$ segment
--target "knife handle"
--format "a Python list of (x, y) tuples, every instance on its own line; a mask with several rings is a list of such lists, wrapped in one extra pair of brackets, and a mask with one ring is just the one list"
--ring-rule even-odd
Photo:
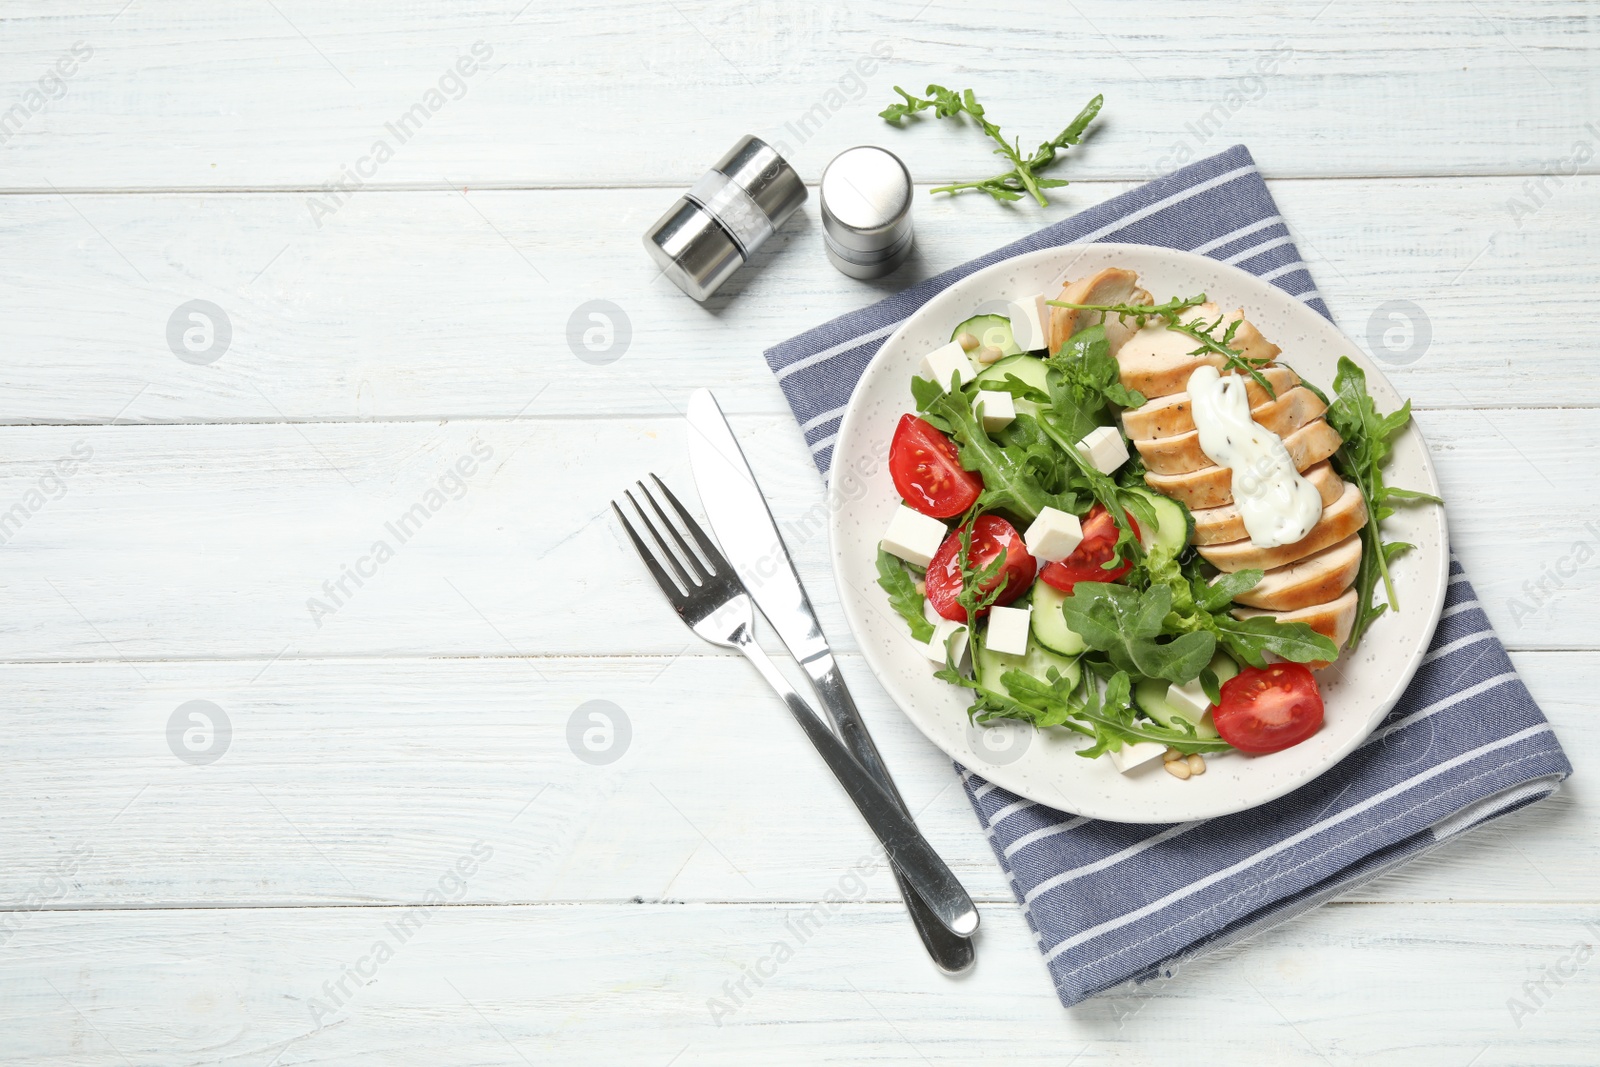
[(969, 937), (978, 927), (978, 913), (969, 895), (892, 795), (875, 781), (792, 687), (746, 631), (739, 648), (780, 696), (882, 845), (917, 896), (926, 902), (937, 922), (952, 933)]
[[(804, 666), (816, 694), (847, 748), (910, 818), (911, 813), (893, 781), (831, 654), (825, 654), (807, 661)], [(950, 932), (909, 884), (898, 868), (891, 865), (899, 891), (912, 921), (931, 958), (942, 971), (952, 974), (964, 973), (975, 964), (975, 948), (970, 937)]]

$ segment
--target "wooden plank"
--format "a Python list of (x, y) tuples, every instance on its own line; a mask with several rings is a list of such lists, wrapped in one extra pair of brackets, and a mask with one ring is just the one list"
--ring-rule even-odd
[[(32, 926), (26, 900), (65, 862), (74, 866), (69, 890), (46, 900), (51, 909), (416, 904), (457, 854), (481, 840), (496, 852), (461, 897), (465, 903), (661, 900), (700, 902), (811, 900), (871, 853), (873, 841), (792, 723), (747, 665), (719, 656), (676, 659), (283, 661), (263, 673), (261, 662), (146, 663), (136, 675), (120, 663), (15, 665), (0, 668), (0, 731), (9, 739), (4, 812), (0, 820), (0, 930)], [(1555, 797), (1361, 890), (1359, 899), (1389, 901), (1600, 901), (1600, 835), (1581, 776)], [(977, 899), (993, 905), (1013, 900), (949, 762), (891, 703), (857, 657), (846, 657), (845, 670), (876, 738), (922, 826)], [(1580, 769), (1600, 757), (1600, 742), (1588, 728), (1596, 653), (1518, 653), (1517, 663)], [(206, 701), (213, 730), (185, 738), (191, 701)], [(895, 886), (880, 872), (866, 879), (862, 898), (892, 903)]]
[(669, 1064), (829, 1063), (966, 1064), (996, 1060), (1031, 1064), (1147, 1062), (1150, 1046), (1202, 1048), (1218, 1062), (1312, 1065), (1341, 1062), (1432, 1067), (1591, 1064), (1600, 1033), (1593, 1008), (1596, 982), (1594, 911), (1573, 907), (1333, 906), (1199, 962), (1139, 993), (1101, 998), (1065, 1012), (1056, 1002), (1026, 925), (1016, 909), (991, 911), (976, 970), (957, 982), (936, 974), (891, 907), (847, 903), (802, 940), (791, 931), (806, 906), (559, 906), (512, 908), (439, 907), (412, 917), (402, 941), (402, 910), (370, 908), (105, 912), (39, 915), (23, 942), (0, 956), (0, 1018), (10, 1059), (44, 1067), (161, 1063), (423, 1065), (458, 1063)]
[[(5, 430), (0, 489), (6, 564), (0, 583), (13, 610), (0, 633), (0, 660), (329, 657), (356, 655), (518, 655), (675, 654), (704, 648), (672, 616), (609, 514), (609, 499), (650, 470), (693, 500), (680, 420), (675, 418), (119, 427), (15, 427)], [(1594, 647), (1600, 609), (1593, 595), (1595, 535), (1581, 510), (1552, 514), (1551, 499), (1600, 497), (1600, 473), (1572, 443), (1600, 437), (1600, 411), (1593, 409), (1424, 412), (1419, 419), (1439, 462), (1456, 541), (1492, 617), (1513, 648)], [(854, 649), (831, 583), (824, 492), (788, 417), (739, 417), (735, 428), (751, 448), (753, 463), (837, 648)], [(1569, 572), (1560, 589), (1548, 577), (1536, 600), (1523, 584), (1546, 567)], [(73, 471), (64, 480), (51, 473), (64, 457)]]
[[(917, 205), (919, 252), (910, 265), (882, 283), (858, 283), (823, 265), (815, 202), (707, 307), (696, 305), (656, 272), (637, 239), (673, 196), (671, 189), (385, 194), (358, 197), (318, 230), (297, 195), (18, 197), (5, 200), (13, 238), (30, 251), (0, 264), (0, 293), (6, 294), (8, 357), (0, 379), (0, 422), (197, 422), (667, 413), (690, 384), (715, 388), (729, 411), (775, 413), (787, 409), (759, 352), (773, 343), (1014, 239), (1063, 214), (1002, 211), (989, 204), (925, 198)], [(1324, 295), (1355, 343), (1376, 351), (1398, 386), (1420, 407), (1600, 405), (1600, 383), (1583, 317), (1568, 312), (1573, 296), (1600, 284), (1584, 233), (1600, 207), (1600, 179), (1570, 180), (1519, 226), (1506, 211), (1522, 180), (1327, 181), (1271, 183)], [(208, 365), (184, 361), (168, 342), (169, 322), (193, 326), (181, 306), (209, 300), (226, 316), (232, 338)], [(597, 366), (582, 342), (595, 299), (616, 304), (630, 340)], [(1066, 204), (1083, 207), (1125, 187), (1105, 182), (1064, 191)], [(602, 330), (589, 339), (603, 350), (622, 343)]]
[[(995, 164), (982, 138), (963, 128), (894, 132), (877, 117), (897, 83), (919, 90), (930, 81), (977, 87), (1006, 131), (1030, 146), (1056, 133), (1094, 92), (1107, 96), (1106, 117), (1089, 150), (1076, 154), (1070, 171), (1083, 178), (1143, 178), (1233, 142), (1253, 143), (1271, 173), (1289, 175), (1535, 174), (1567, 156), (1600, 102), (1592, 75), (1596, 32), (1575, 0), (1481, 5), (1465, 0), (1408, 6), (1403, 17), (1382, 0), (1349, 0), (1310, 16), (1264, 0), (1234, 5), (1227, 20), (1180, 3), (1144, 5), (1136, 25), (1110, 0), (1044, 10), (1022, 0), (972, 7), (949, 1), (904, 0), (866, 12), (808, 6), (760, 11), (710, 0), (658, 5), (622, 0), (586, 6), (584, 19), (542, 4), (405, 10), (375, 2), (321, 7), (301, 0), (223, 9), (123, 7), (108, 1), (69, 15), (48, 4), (21, 5), (7, 17), (8, 58), (0, 99), (23, 109), (11, 123), (1, 181), (7, 189), (316, 187), (345, 178), (385, 185), (689, 183), (747, 130), (786, 143), (809, 178), (844, 146), (878, 141), (904, 153), (915, 175), (934, 181), (982, 176)], [(1462, 114), (1495, 137), (1463, 136)], [(71, 76), (49, 81), (64, 56)]]

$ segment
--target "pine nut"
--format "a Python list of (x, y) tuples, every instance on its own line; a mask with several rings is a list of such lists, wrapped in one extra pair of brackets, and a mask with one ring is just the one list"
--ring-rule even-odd
[(975, 335), (969, 332), (963, 332), (955, 338), (956, 341), (964, 351), (970, 353), (978, 349), (981, 343), (979, 338)]
[(1176, 760), (1164, 763), (1165, 770), (1170, 774), (1181, 780), (1185, 780), (1191, 777), (1191, 772), (1186, 761)]
[(1002, 358), (1003, 352), (998, 346), (986, 345), (977, 350), (974, 357), (980, 364), (989, 365), (994, 363)]
[(1163, 754), (1163, 761), (1170, 762), (1184, 758), (1183, 754), (1173, 747), (1168, 747)]
[(1200, 775), (1205, 773), (1206, 769), (1206, 765), (1203, 758), (1199, 753), (1188, 755), (1186, 764), (1192, 775)]
[(926, 595), (926, 582), (921, 579), (916, 579), (914, 582), (914, 587), (919, 595)]

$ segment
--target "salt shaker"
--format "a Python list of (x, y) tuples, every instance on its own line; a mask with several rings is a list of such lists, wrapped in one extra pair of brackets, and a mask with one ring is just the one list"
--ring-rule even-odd
[(891, 152), (875, 146), (859, 146), (842, 152), (831, 161), (822, 176), (820, 194), (825, 250), (830, 261), (840, 271), (855, 278), (868, 279), (890, 274), (902, 264), (913, 247), (911, 208), (913, 193), (911, 178), (903, 162)]

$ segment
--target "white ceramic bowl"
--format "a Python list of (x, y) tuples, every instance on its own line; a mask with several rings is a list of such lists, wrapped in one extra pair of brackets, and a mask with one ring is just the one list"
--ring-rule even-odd
[[(930, 740), (967, 768), (1013, 793), (1062, 810), (1099, 819), (1135, 823), (1181, 822), (1233, 813), (1270, 801), (1328, 771), (1365, 739), (1398, 699), (1422, 660), (1442, 607), (1448, 575), (1448, 547), (1442, 507), (1405, 508), (1384, 525), (1387, 538), (1416, 544), (1393, 568), (1401, 608), (1376, 620), (1354, 653), (1318, 674), (1327, 711), (1325, 725), (1313, 738), (1283, 752), (1253, 757), (1234, 753), (1208, 758), (1207, 774), (1182, 782), (1163, 772), (1158, 760), (1124, 776), (1105, 758), (1088, 760), (1074, 754), (1088, 739), (1064, 729), (1038, 731), (1019, 723), (982, 727), (969, 723), (967, 694), (933, 677), (935, 666), (922, 654), (876, 584), (876, 548), (898, 500), (885, 462), (892, 433), (902, 414), (913, 409), (908, 385), (923, 355), (949, 339), (953, 327), (986, 302), (1039, 292), (1057, 293), (1063, 282), (1111, 265), (1133, 269), (1158, 301), (1202, 292), (1224, 309), (1240, 307), (1302, 377), (1329, 392), (1339, 356), (1348, 356), (1365, 370), (1371, 395), (1384, 413), (1398, 407), (1403, 399), (1353, 342), (1305, 304), (1244, 271), (1195, 254), (1142, 245), (1096, 244), (1038, 251), (986, 268), (949, 287), (903, 324), (883, 345), (854, 391), (832, 457), (836, 483), (843, 476), (864, 483), (833, 495), (830, 531), (833, 566), (846, 617), (872, 669), (896, 702)], [(1423, 438), (1413, 425), (1398, 440), (1386, 474), (1389, 484), (1438, 493), (1438, 485)]]

